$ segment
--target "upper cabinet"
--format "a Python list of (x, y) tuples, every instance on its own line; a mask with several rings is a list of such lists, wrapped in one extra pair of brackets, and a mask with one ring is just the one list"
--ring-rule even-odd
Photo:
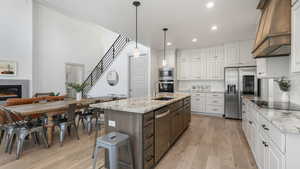
[(239, 48), (239, 44), (237, 41), (236, 43), (232, 43), (226, 44), (224, 45), (225, 49), (225, 66), (227, 67), (238, 66), (239, 64), (239, 55), (240, 57)]
[(233, 43), (229, 43), (224, 45), (225, 51), (225, 67), (246, 66), (255, 66), (256, 64), (256, 62), (253, 55), (251, 53), (252, 48), (254, 43), (253, 40), (249, 40), (247, 41), (241, 41)]
[(291, 64), (292, 72), (300, 72), (300, 30), (300, 4), (299, 0), (294, 0), (292, 10), (292, 49), (291, 60)]
[(239, 61), (239, 65), (242, 66), (252, 66), (256, 65), (256, 62), (253, 55), (251, 54), (253, 53), (251, 53), (254, 42), (253, 40), (250, 40), (246, 41), (240, 41), (239, 44), (240, 54)]
[(259, 4), (257, 8), (261, 10), (261, 16), (257, 32), (254, 49), (252, 53), (257, 58), (263, 57), (282, 56), (286, 56), (290, 55), (291, 51), (291, 0), (260, 0)]

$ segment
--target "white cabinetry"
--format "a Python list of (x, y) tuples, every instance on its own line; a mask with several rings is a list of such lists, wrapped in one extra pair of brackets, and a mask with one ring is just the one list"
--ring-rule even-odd
[(251, 52), (253, 45), (254, 41), (253, 40), (250, 40), (246, 41), (241, 41), (233, 43), (229, 43), (224, 45), (225, 49), (225, 65), (226, 67), (243, 66), (254, 66), (256, 63), (254, 58)]
[(284, 76), (288, 77), (289, 75), (289, 71), (288, 66), (289, 68), (289, 62), (290, 62), (288, 57), (275, 57), (271, 58), (264, 58), (256, 59), (257, 67), (257, 77), (260, 78), (275, 78)]
[(224, 114), (224, 94), (222, 93), (214, 93), (209, 92), (205, 93), (193, 93), (191, 99), (192, 97), (191, 106), (191, 110), (194, 112), (204, 113), (209, 114), (220, 115)]
[(183, 55), (179, 57), (179, 63), (177, 75), (178, 75), (177, 79), (182, 80), (188, 80), (190, 77), (190, 67), (191, 69), (189, 58), (187, 55)]
[(239, 43), (237, 42), (233, 43), (229, 43), (224, 45), (225, 49), (225, 66), (227, 67), (238, 66), (239, 64)]
[(220, 80), (224, 79), (224, 47), (220, 46), (222, 47), (209, 48), (207, 54), (208, 52), (207, 59), (207, 79), (212, 80)]
[(205, 112), (206, 106), (206, 93), (193, 93), (191, 99), (191, 110), (195, 112)]
[(178, 58), (178, 63), (177, 63), (179, 72), (178, 70), (177, 74), (179, 80), (222, 80), (224, 75), (224, 48), (222, 47), (216, 47), (214, 48), (210, 48), (198, 50), (184, 50), (180, 52), (180, 56)]
[(253, 55), (252, 56), (252, 51), (254, 42), (253, 40), (249, 40), (247, 41), (240, 41), (239, 44), (240, 54), (239, 61), (239, 65), (242, 66), (251, 66), (256, 65), (256, 62)]
[(267, 76), (267, 63), (265, 58), (260, 58), (262, 59), (258, 59), (256, 60), (257, 66), (257, 77), (260, 78)]
[(300, 72), (300, 4), (299, 0), (295, 0), (295, 2), (293, 2), (292, 13), (292, 45), (291, 58), (291, 62), (292, 72)]
[(299, 169), (300, 163), (299, 158), (300, 148), (299, 144), (300, 140), (300, 134), (294, 134), (284, 133), (275, 126), (263, 116), (249, 100), (243, 99), (242, 128), (244, 132), (253, 154), (257, 163), (258, 169)]

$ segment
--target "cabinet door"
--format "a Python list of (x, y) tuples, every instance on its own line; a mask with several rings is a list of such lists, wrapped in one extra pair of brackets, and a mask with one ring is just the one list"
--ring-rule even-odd
[(189, 64), (189, 60), (187, 56), (182, 56), (180, 57), (179, 68), (180, 66), (179, 71), (179, 76), (181, 80), (187, 80), (191, 77), (189, 75), (191, 66)]
[(194, 79), (199, 80), (197, 79), (201, 79), (204, 78), (200, 75), (202, 75), (202, 68), (201, 70), (202, 61), (201, 56), (193, 56), (191, 59), (191, 78)]
[(248, 41), (241, 41), (239, 44), (240, 53), (239, 64), (241, 66), (252, 66), (256, 65), (256, 61), (255, 61), (254, 57), (251, 52), (252, 52), (253, 44), (254, 46), (254, 41), (250, 40)]
[(265, 137), (262, 132), (259, 132), (258, 135), (258, 151), (256, 153), (257, 160), (257, 164), (259, 169), (269, 169), (268, 163), (269, 163), (268, 151), (268, 147), (267, 149), (266, 146), (267, 142)]
[(234, 66), (238, 66), (239, 64), (239, 55), (240, 57), (239, 50), (239, 43), (228, 43), (230, 44), (226, 44), (224, 45), (225, 51), (225, 66), (227, 67)]
[(197, 94), (196, 94), (192, 96), (191, 107), (192, 111), (197, 112), (205, 112), (206, 97), (204, 96), (197, 96)]
[(257, 65), (257, 77), (259, 78), (267, 76), (267, 64), (266, 59), (262, 58), (260, 59), (256, 59)]
[(269, 145), (269, 169), (285, 169), (285, 159), (282, 153), (278, 150), (276, 146), (272, 146), (274, 145), (273, 144)]
[(300, 72), (300, 40), (299, 42), (300, 36), (300, 21), (299, 23), (300, 15), (300, 3), (298, 2), (293, 6), (292, 11), (292, 52), (291, 56), (292, 68), (292, 72)]

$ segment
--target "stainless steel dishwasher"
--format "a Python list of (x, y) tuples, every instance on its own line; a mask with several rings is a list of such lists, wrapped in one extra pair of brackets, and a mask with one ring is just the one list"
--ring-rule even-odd
[(155, 112), (155, 162), (158, 162), (167, 151), (169, 148), (170, 144), (171, 124), (170, 111), (168, 107), (164, 107), (156, 111)]

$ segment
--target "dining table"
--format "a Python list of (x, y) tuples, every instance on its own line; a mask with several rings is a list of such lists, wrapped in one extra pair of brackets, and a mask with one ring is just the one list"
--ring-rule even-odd
[(42, 103), (28, 104), (12, 106), (6, 106), (7, 109), (13, 112), (17, 113), (23, 117), (28, 117), (34, 115), (45, 115), (48, 117), (47, 130), (47, 137), (49, 146), (52, 145), (53, 139), (54, 122), (54, 118), (53, 118), (55, 115), (62, 114), (68, 111), (68, 108), (70, 104), (75, 104), (77, 105), (77, 109), (82, 109), (86, 107), (89, 107), (90, 104), (92, 104), (117, 100), (117, 98), (111, 97), (98, 97), (96, 98), (90, 98), (78, 100), (72, 99), (67, 99), (60, 101), (48, 102)]

